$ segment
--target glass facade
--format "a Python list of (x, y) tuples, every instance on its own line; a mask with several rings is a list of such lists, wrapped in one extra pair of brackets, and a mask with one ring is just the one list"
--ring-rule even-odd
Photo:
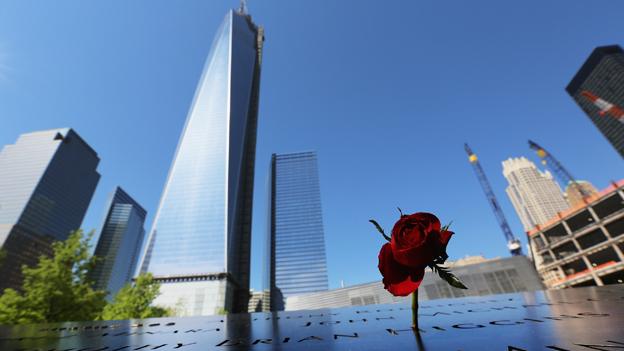
[(0, 267), (0, 290), (9, 287), (20, 289), (22, 283), (21, 266), (37, 264), (39, 255), (52, 253), (50, 245), (53, 241), (66, 239), (71, 231), (79, 229), (100, 177), (96, 170), (99, 160), (96, 152), (71, 129), (65, 128), (30, 133), (21, 135), (15, 144), (5, 146), (0, 154), (0, 245), (4, 258)]
[(96, 248), (95, 255), (99, 260), (93, 272), (93, 278), (97, 289), (103, 289), (109, 292), (108, 298), (112, 298), (126, 283), (130, 282), (135, 273), (139, 253), (145, 233), (144, 226), (146, 215), (145, 209), (140, 205), (121, 188), (117, 187), (111, 195)]
[(600, 108), (583, 94), (591, 93), (609, 103), (624, 108), (624, 50), (618, 45), (599, 47), (595, 49), (565, 89), (622, 157), (624, 157), (624, 120), (610, 113), (602, 113)]
[(284, 300), (290, 296), (327, 290), (328, 282), (322, 214), (317, 159), (316, 152), (303, 152), (287, 154), (273, 154), (271, 161), (270, 188), (271, 201), (269, 218), (268, 245), (269, 251), (265, 269), (271, 296), (271, 310), (283, 310)]
[(154, 221), (141, 269), (152, 273), (163, 282), (163, 293), (159, 299), (162, 304), (172, 304), (171, 296), (176, 296), (175, 306), (184, 315), (211, 314), (223, 309), (230, 311), (246, 311), (249, 292), (249, 260), (252, 200), (261, 52), (264, 32), (252, 22), (250, 15), (230, 10), (219, 28), (208, 57), (179, 142)]

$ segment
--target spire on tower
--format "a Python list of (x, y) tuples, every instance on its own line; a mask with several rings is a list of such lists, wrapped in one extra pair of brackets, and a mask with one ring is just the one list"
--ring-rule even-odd
[(239, 10), (238, 10), (240, 14), (242, 14), (247, 15), (248, 13), (247, 5), (247, 1), (245, 0), (240, 0), (240, 5)]

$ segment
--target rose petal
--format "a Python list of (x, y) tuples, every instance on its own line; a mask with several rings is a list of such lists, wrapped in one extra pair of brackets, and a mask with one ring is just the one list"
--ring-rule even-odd
[(423, 267), (431, 263), (436, 256), (435, 254), (439, 252), (438, 245), (431, 242), (427, 242), (426, 244), (421, 246), (397, 250), (393, 250), (394, 258), (399, 264), (412, 268)]
[(386, 285), (384, 282), (384, 287), (392, 294), (395, 296), (407, 296), (416, 291), (422, 281), (422, 278), (416, 281), (409, 277), (407, 279), (399, 283)]
[(402, 217), (398, 220), (393, 228), (391, 241), (394, 257), (397, 262), (403, 265), (413, 268), (423, 267), (431, 263), (432, 260), (444, 253), (450, 236), (449, 232), (440, 234), (441, 224), (438, 218), (433, 214), (424, 212), (420, 212)]
[(451, 238), (454, 233), (455, 232), (449, 231), (441, 231), (439, 235), (439, 243), (444, 253), (446, 251), (446, 247)]
[(395, 237), (397, 238), (401, 236), (402, 232), (409, 220), (409, 216), (402, 216), (395, 224), (391, 232), (391, 235), (394, 239)]
[(423, 268), (419, 269), (416, 269), (411, 271), (410, 276), (410, 278), (412, 282), (416, 283), (416, 288), (418, 288), (418, 287), (424, 278), (425, 273), (425, 269)]
[(388, 243), (383, 246), (379, 254), (379, 269), (383, 277), (384, 288), (394, 295), (397, 296), (407, 296), (416, 290), (419, 286), (424, 276), (424, 268), (418, 269), (410, 269), (396, 262), (394, 258), (391, 245)]
[(384, 278), (384, 282), (395, 283), (403, 281), (409, 274), (407, 268), (397, 263), (394, 258), (391, 246), (388, 242), (387, 244), (383, 245), (380, 251), (379, 256), (379, 262), (378, 267), (380, 272)]
[(438, 218), (434, 215), (430, 213), (423, 212), (419, 212), (408, 216), (408, 218), (412, 221), (421, 223), (426, 224), (427, 231), (440, 231), (441, 227), (441, 224)]

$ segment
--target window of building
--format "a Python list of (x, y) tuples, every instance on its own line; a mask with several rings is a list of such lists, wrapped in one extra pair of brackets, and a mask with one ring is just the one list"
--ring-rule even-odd
[(585, 210), (565, 221), (573, 233), (595, 222), (589, 211)]
[(604, 284), (624, 284), (624, 273), (623, 269), (618, 271), (614, 272), (600, 277)]
[(508, 293), (516, 292), (511, 282), (507, 276), (504, 271), (496, 271), (495, 274), (497, 280), (502, 288), (503, 292)]
[(562, 268), (566, 276), (568, 277), (578, 273), (580, 273), (588, 269), (586, 265), (582, 259), (578, 259), (573, 261), (562, 266)]
[(490, 272), (486, 273), (485, 274), (485, 278), (488, 286), (493, 294), (498, 294), (502, 293), (502, 289), (500, 288), (496, 279), (494, 273)]
[(569, 241), (565, 243), (564, 244), (557, 247), (552, 250), (555, 255), (557, 259), (562, 259), (578, 252), (573, 242)]
[(597, 284), (593, 278), (587, 280), (571, 285), (571, 287), (583, 287), (592, 286), (596, 286)]
[[(542, 258), (542, 260), (541, 264), (543, 265), (547, 265), (555, 261), (555, 260), (550, 253), (551, 252), (545, 251), (544, 253), (540, 254), (537, 255)], [(539, 264), (539, 259), (538, 262)]]
[(526, 288), (516, 269), (509, 269), (505, 271), (509, 278), (511, 283), (515, 287), (515, 291), (524, 291), (527, 289)]
[(613, 263), (619, 262), (619, 259), (614, 249), (608, 246), (607, 248), (598, 252), (592, 254), (588, 256), (590, 262), (593, 267), (598, 267), (606, 265)]
[(360, 297), (351, 297), (351, 305), (354, 306), (361, 306), (362, 304), (362, 298)]
[(621, 235), (624, 234), (624, 218), (621, 218), (604, 226), (606, 227), (605, 228), (611, 237), (616, 237)]
[(545, 243), (543, 239), (538, 235), (534, 235), (536, 236), (532, 237), (532, 240), (537, 250), (540, 250), (545, 247)]
[(617, 193), (604, 200), (597, 204), (592, 206), (599, 218), (604, 218), (620, 210), (624, 209), (624, 201)]
[(600, 228), (598, 228), (584, 235), (577, 238), (577, 242), (578, 242), (582, 249), (585, 249), (598, 244), (599, 243), (608, 240)]
[(548, 230), (543, 233), (545, 237), (548, 242), (552, 243), (560, 240), (568, 236), (567, 232), (562, 224), (559, 224)]

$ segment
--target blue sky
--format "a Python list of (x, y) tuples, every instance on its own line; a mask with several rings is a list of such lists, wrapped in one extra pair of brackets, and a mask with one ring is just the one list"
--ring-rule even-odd
[[(496, 0), (478, 1), (276, 1), (250, 1), (249, 8), (256, 22), (265, 26), (266, 36), (261, 89), (253, 232), (252, 287), (260, 288), (262, 246), (266, 227), (266, 183), (270, 153), (318, 150), (330, 281), (330, 287), (378, 280), (377, 255), (383, 242), (367, 220), (374, 217), (389, 230), (398, 216), (397, 205), (407, 212), (431, 211), (445, 222), (452, 220), (456, 234), (448, 247), (451, 258), (480, 254), (490, 257), (507, 255), (506, 244), (462, 149), (467, 140), (479, 156), (514, 231), (526, 243), (525, 234), (504, 191), (506, 183), (501, 173), (501, 161), (511, 156), (537, 157), (526, 147), (529, 137), (550, 150), (577, 178), (590, 180), (600, 189), (624, 175), (621, 158), (563, 90), (595, 45), (624, 44), (621, 0), (587, 2), (562, 0), (509, 2)], [(119, 184), (148, 209), (148, 230), (213, 36), (227, 9), (238, 6), (237, 1), (60, 1), (5, 0), (0, 3), (0, 145), (13, 143), (21, 132), (71, 126), (99, 152), (101, 180), (82, 227), (97, 228), (102, 220), (106, 197)]]

